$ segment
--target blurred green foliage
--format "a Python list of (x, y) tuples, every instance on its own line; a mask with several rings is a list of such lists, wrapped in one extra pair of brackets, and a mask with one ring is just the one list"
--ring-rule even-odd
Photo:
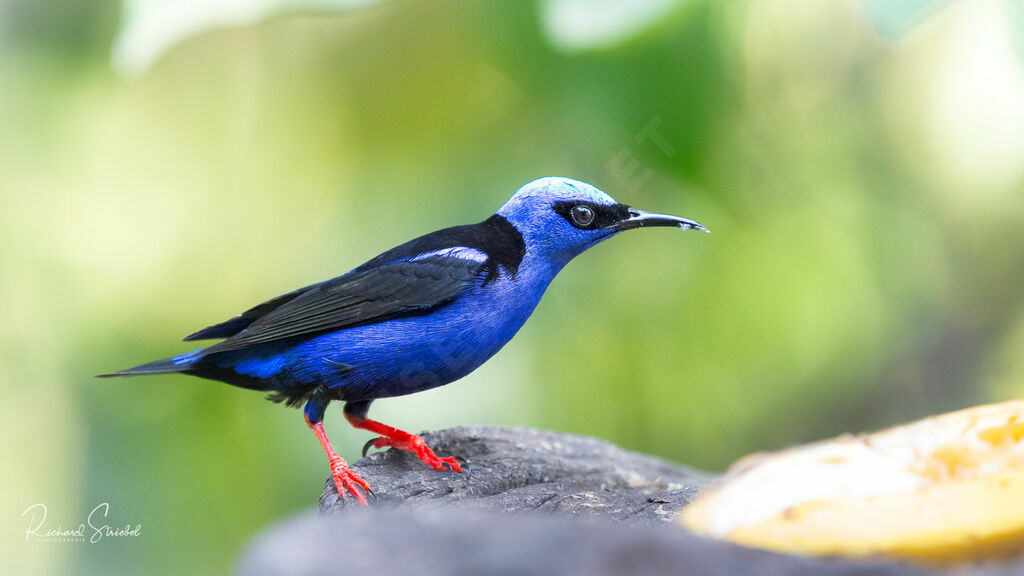
[[(173, 45), (147, 68), (117, 75), (110, 65), (115, 36), (131, 23), (118, 3), (49, 0), (0, 4), (0, 300), (5, 303), (0, 355), (2, 447), (9, 463), (3, 478), (3, 573), (213, 573), (227, 571), (251, 534), (276, 519), (312, 507), (329, 470), (299, 414), (219, 383), (179, 377), (97, 381), (90, 376), (190, 349), (179, 337), (292, 288), (342, 273), (387, 248), (436, 228), (484, 219), (525, 181), (560, 174), (594, 183), (624, 203), (695, 218), (714, 230), (711, 236), (656, 231), (624, 235), (583, 256), (562, 273), (525, 329), (499, 356), (467, 378), (443, 389), (375, 404), (374, 416), (411, 430), (466, 424), (520, 424), (593, 435), (691, 465), (717, 470), (744, 453), (880, 426), (967, 405), (1021, 396), (1024, 365), (1024, 81), (1009, 1), (918, 2), (912, 11), (885, 13), (885, 3), (809, 0), (664, 2), (656, 20), (604, 43), (558, 43), (557, 2), (394, 1), (352, 12), (280, 13), (245, 25), (218, 27)], [(37, 501), (48, 505), (51, 524), (76, 525), (99, 502), (109, 502), (111, 523), (143, 523), (142, 537), (83, 544), (22, 542), (23, 510)], [(367, 435), (349, 430), (335, 409), (328, 413), (327, 429), (344, 456), (354, 460)]]

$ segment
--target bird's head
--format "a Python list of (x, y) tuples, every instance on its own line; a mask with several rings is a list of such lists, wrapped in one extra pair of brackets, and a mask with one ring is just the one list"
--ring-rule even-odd
[(675, 227), (685, 230), (692, 229), (708, 231), (704, 226), (692, 220), (669, 215), (645, 212), (617, 202), (607, 194), (585, 182), (559, 177), (547, 177), (530, 182), (519, 189), (497, 212), (518, 229), (523, 236), (528, 251), (532, 251), (558, 265), (563, 265), (577, 255), (599, 242), (623, 231), (643, 227)]

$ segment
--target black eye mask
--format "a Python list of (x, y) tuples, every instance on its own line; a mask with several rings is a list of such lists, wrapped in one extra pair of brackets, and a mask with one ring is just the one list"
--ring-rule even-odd
[[(607, 228), (629, 218), (629, 206), (621, 204), (604, 205), (586, 201), (560, 201), (553, 204), (554, 211), (565, 219), (576, 228), (590, 230)], [(594, 218), (588, 225), (582, 226), (575, 221), (572, 215), (573, 208), (577, 206), (583, 206), (590, 209), (594, 213)]]

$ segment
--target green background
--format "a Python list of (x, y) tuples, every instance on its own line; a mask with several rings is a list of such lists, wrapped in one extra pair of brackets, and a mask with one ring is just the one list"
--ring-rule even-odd
[[(146, 33), (145, 4), (48, 0), (0, 3), (0, 366), (2, 447), (0, 565), (4, 574), (225, 572), (253, 534), (275, 520), (314, 507), (329, 468), (299, 412), (266, 402), (260, 394), (181, 376), (96, 380), (92, 376), (191, 349), (179, 338), (280, 293), (342, 273), (389, 247), (436, 228), (483, 220), (524, 182), (557, 174), (590, 182), (626, 204), (697, 219), (714, 234), (654, 230), (625, 234), (590, 251), (565, 269), (518, 337), (476, 373), (442, 389), (374, 404), (373, 417), (412, 431), (466, 424), (528, 425), (588, 435), (713, 471), (746, 453), (879, 427), (951, 409), (1024, 396), (1024, 86), (1021, 3), (1012, 1), (902, 2), (822, 0), (530, 2), (394, 1), (340, 10), (330, 2), (271, 3), (251, 17), (201, 28), (145, 58), (144, 47), (171, 18)], [(109, 502), (111, 524), (143, 524), (141, 536), (91, 544), (24, 542), (24, 509), (39, 501), (49, 508), (48, 526), (75, 526), (100, 502)], [(348, 429), (336, 406), (327, 413), (326, 428), (342, 454), (353, 461), (369, 434)]]

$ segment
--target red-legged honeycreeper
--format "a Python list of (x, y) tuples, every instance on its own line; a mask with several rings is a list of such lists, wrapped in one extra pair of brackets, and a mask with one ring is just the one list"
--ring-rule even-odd
[(366, 445), (407, 450), (435, 469), (463, 470), (453, 457), (439, 457), (417, 436), (366, 418), (371, 403), (377, 399), (414, 393), (450, 383), (470, 373), (501, 349), (529, 318), (553, 278), (570, 260), (592, 246), (623, 231), (636, 228), (664, 226), (707, 231), (701, 224), (684, 218), (640, 211), (619, 203), (591, 185), (566, 178), (548, 177), (525, 184), (493, 215), (482, 222), (434, 231), (390, 250), (339, 277), (299, 289), (263, 303), (231, 319), (196, 332), (184, 340), (224, 339), (212, 346), (103, 376), (181, 373), (222, 381), (243, 388), (270, 392), (269, 399), (292, 406), (304, 405), (304, 417), (326, 451), (339, 496), (350, 493), (365, 506), (368, 487), (333, 449), (321, 424), (329, 401), (343, 400), (345, 418), (354, 426), (380, 435)]

